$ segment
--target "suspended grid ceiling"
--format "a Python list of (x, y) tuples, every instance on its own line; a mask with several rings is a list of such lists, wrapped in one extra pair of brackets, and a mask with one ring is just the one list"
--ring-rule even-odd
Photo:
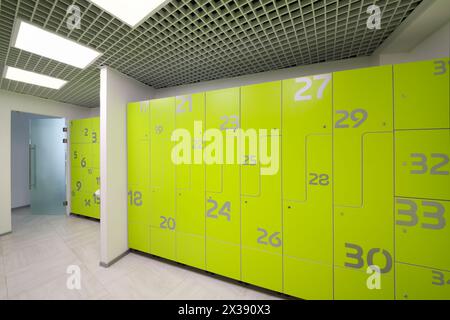
[[(70, 81), (60, 90), (53, 90), (0, 78), (0, 88), (8, 90), (88, 107), (99, 107), (100, 65), (108, 65), (154, 88), (162, 88), (316, 63), (371, 55), (423, 0), (257, 0), (172, 0), (139, 26), (133, 29), (86, 0), (0, 0), (0, 75), (6, 65), (37, 72)], [(103, 53), (102, 57), (87, 69), (82, 70), (10, 47), (10, 42), (14, 21), (19, 18), (28, 21), (95, 49)], [(375, 2), (382, 10), (382, 30), (369, 30), (366, 25), (368, 16), (366, 9)], [(69, 30), (66, 25), (67, 9), (72, 4), (79, 5), (82, 13), (81, 29)]]

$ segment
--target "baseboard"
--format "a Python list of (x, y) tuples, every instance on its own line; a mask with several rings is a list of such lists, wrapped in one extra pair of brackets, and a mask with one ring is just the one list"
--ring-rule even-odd
[(8, 235), (12, 233), (12, 231), (11, 231), (4, 233), (0, 234), (0, 237)]
[(27, 208), (31, 207), (31, 205), (26, 205), (22, 206), (11, 208), (11, 210), (13, 210)]
[(117, 262), (130, 253), (130, 251), (129, 249), (114, 259), (110, 262), (109, 263), (101, 262), (100, 261), (100, 266), (104, 268), (108, 268)]

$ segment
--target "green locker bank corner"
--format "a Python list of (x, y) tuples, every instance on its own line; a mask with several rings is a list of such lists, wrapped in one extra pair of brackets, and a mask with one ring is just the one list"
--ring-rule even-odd
[[(450, 209), (450, 164), (449, 57), (435, 60), (338, 72), (129, 104), (127, 117), (128, 171), (128, 232), (130, 248), (261, 287), (303, 299), (383, 299), (387, 300), (418, 299), (450, 299), (450, 227), (448, 221)], [(171, 155), (176, 143), (171, 137), (175, 129), (184, 129), (195, 138), (197, 130), (219, 129), (224, 137), (236, 129), (267, 130), (268, 134), (258, 136), (260, 141), (268, 139), (278, 128), (280, 160), (279, 170), (273, 175), (262, 175), (263, 164), (251, 161), (259, 156), (246, 148), (245, 161), (226, 164), (174, 164)], [(71, 123), (72, 189), (73, 212), (98, 218), (98, 204), (93, 194), (99, 187), (98, 170), (98, 119), (86, 119)], [(208, 141), (193, 138), (191, 156), (208, 148)]]

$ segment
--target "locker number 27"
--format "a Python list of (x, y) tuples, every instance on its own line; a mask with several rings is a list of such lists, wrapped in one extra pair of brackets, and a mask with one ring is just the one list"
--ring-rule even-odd
[(313, 99), (312, 95), (305, 95), (310, 90), (313, 85), (313, 81), (322, 81), (322, 83), (318, 90), (317, 95), (317, 99), (322, 99), (324, 94), (325, 89), (330, 82), (332, 78), (332, 74), (325, 74), (323, 75), (319, 75), (312, 77), (304, 77), (295, 79), (296, 83), (302, 83), (306, 85), (303, 88), (297, 91), (295, 95), (295, 101), (308, 101)]

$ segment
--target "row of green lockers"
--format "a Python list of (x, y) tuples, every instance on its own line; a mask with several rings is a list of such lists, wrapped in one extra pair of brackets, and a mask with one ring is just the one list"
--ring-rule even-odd
[(71, 211), (72, 213), (97, 219), (100, 219), (100, 198), (95, 195), (95, 192), (100, 189), (100, 166), (99, 162), (100, 140), (100, 118), (90, 118), (86, 119), (74, 120), (70, 122), (70, 143), (71, 165)]
[[(450, 299), (450, 174), (449, 58), (430, 61), (346, 71), (195, 94), (186, 96), (132, 103), (128, 105), (128, 219), (130, 248), (148, 253), (251, 284), (305, 299)], [(203, 121), (203, 130), (214, 128), (224, 131), (235, 129), (281, 129), (281, 166), (277, 175), (260, 175), (261, 164), (209, 165), (174, 165), (171, 159), (172, 148), (177, 144), (170, 139), (174, 128), (185, 128), (193, 134), (193, 121)], [(380, 283), (370, 277), (368, 266), (379, 266), (381, 274)], [(205, 141), (193, 141), (194, 148), (205, 148)]]

